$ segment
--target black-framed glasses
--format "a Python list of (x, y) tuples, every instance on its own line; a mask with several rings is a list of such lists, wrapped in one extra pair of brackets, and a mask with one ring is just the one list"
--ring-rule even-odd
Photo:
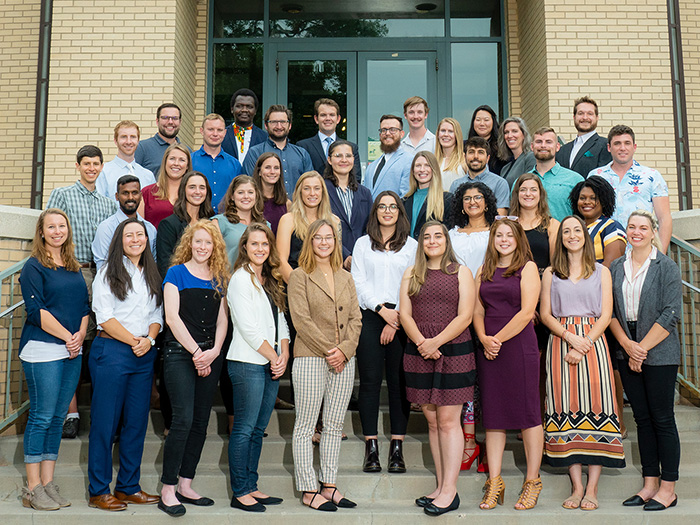
[(478, 203), (484, 200), (484, 196), (480, 194), (472, 196), (464, 196), (462, 200), (466, 203), (469, 203), (473, 201), (476, 203)]
[(289, 120), (270, 120), (266, 121), (267, 124), (276, 125), (281, 124), (285, 124), (289, 123)]
[(387, 211), (388, 210), (392, 213), (397, 211), (398, 209), (398, 205), (394, 204), (387, 205), (385, 204), (379, 204), (377, 207), (378, 211), (383, 212)]
[(381, 128), (378, 130), (380, 135), (392, 134), (396, 134), (400, 132), (402, 128), (392, 127), (390, 128)]

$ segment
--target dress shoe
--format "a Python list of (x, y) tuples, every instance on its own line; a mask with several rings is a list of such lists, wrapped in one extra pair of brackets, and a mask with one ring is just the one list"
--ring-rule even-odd
[(182, 516), (186, 513), (186, 509), (184, 505), (180, 504), (169, 506), (165, 504), (161, 499), (158, 503), (158, 508), (167, 514), (172, 517), (178, 517)]
[(62, 439), (73, 439), (77, 437), (80, 423), (80, 418), (73, 417), (65, 420), (63, 425), (62, 432)]
[(197, 506), (210, 506), (214, 505), (214, 501), (207, 497), (201, 497), (197, 499), (194, 499), (187, 497), (176, 491), (175, 495), (180, 502), (189, 504)]
[(127, 509), (127, 504), (119, 500), (110, 493), (89, 497), (89, 507), (97, 508), (102, 510), (113, 511), (121, 511)]
[(430, 516), (439, 516), (448, 512), (458, 509), (460, 504), (460, 500), (458, 494), (456, 494), (452, 502), (449, 506), (445, 507), (438, 507), (432, 502), (427, 505), (424, 509), (424, 513)]
[(230, 506), (233, 508), (237, 508), (249, 512), (264, 512), (266, 509), (264, 505), (256, 501), (256, 503), (248, 505), (241, 503), (234, 495), (231, 500)]
[(403, 457), (402, 448), (403, 440), (393, 439), (392, 438), (390, 446), (388, 473), (405, 473), (406, 469), (405, 462)]
[(265, 498), (262, 498), (254, 497), (258, 503), (265, 505), (277, 505), (282, 503), (284, 499), (277, 497), (269, 496)]
[(423, 497), (420, 497), (415, 500), (415, 504), (419, 507), (423, 508), (425, 507), (432, 502), (434, 498), (430, 498), (426, 496), (421, 496)]
[(340, 494), (336, 486), (332, 485), (321, 484), (321, 491), (326, 490), (332, 490), (331, 496), (328, 500), (339, 508), (353, 508), (357, 506), (356, 503), (346, 498), (341, 496), (339, 500), (336, 501), (336, 491)]
[(291, 410), (295, 408), (295, 405), (284, 400), (278, 397), (276, 400), (275, 405), (275, 409), (282, 410)]
[(630, 497), (623, 501), (622, 505), (625, 506), (631, 507), (636, 506), (644, 506), (647, 502), (648, 500), (646, 501), (640, 496), (637, 494)]
[(644, 511), (657, 511), (666, 510), (667, 508), (676, 507), (678, 500), (677, 495), (674, 500), (667, 506), (658, 501), (654, 499), (650, 499), (644, 506)]
[(381, 467), (379, 459), (378, 443), (378, 439), (368, 439), (365, 443), (365, 457), (363, 467), (363, 472), (381, 472)]
[(115, 490), (114, 494), (115, 498), (122, 502), (129, 504), (157, 504), (160, 500), (160, 496), (154, 495), (149, 494), (142, 491), (129, 495), (119, 491)]

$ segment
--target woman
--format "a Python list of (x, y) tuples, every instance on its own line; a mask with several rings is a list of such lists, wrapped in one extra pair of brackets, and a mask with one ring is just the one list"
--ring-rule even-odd
[(289, 335), (284, 313), (286, 307), (278, 257), (274, 243), (274, 235), (268, 226), (253, 222), (242, 234), (234, 271), (227, 292), (227, 299), (233, 324), (233, 335), (227, 356), (228, 373), (233, 386), (234, 409), (237, 415), (229, 441), (228, 451), (230, 475), (233, 494), (231, 505), (246, 511), (263, 512), (266, 505), (280, 504), (282, 499), (266, 495), (257, 488), (259, 458), (261, 453), (263, 436), (273, 410), (279, 386), (279, 379), (285, 371), (289, 355)]
[(498, 147), (499, 127), (495, 111), (489, 105), (483, 105), (476, 108), (472, 116), (470, 127), (467, 139), (476, 136), (482, 137), (489, 143), (490, 149), (490, 159), (488, 165), (489, 170), (493, 173), (500, 174), (501, 169), (505, 163), (498, 156)]
[[(152, 348), (163, 324), (161, 278), (151, 251), (145, 224), (137, 218), (129, 218), (121, 223), (115, 231), (108, 253), (106, 265), (98, 272), (93, 285), (93, 305), (99, 330), (89, 353), (90, 374), (93, 382), (88, 460), (89, 506), (107, 510), (126, 510), (127, 504), (156, 504), (160, 497), (143, 492), (139, 484), (141, 463), (150, 407), (150, 392), (153, 379), (156, 350)], [(110, 491), (112, 476), (112, 450), (115, 437), (120, 430), (119, 471), (113, 497)]]
[(166, 328), (164, 340), (164, 375), (173, 410), (172, 425), (164, 443), (161, 500), (158, 507), (172, 517), (185, 514), (183, 503), (205, 506), (213, 505), (213, 500), (200, 496), (192, 487), (192, 482), (205, 440), (212, 403), (223, 360), (220, 353), (226, 335), (227, 323), (226, 303), (224, 298), (229, 277), (229, 267), (224, 242), (218, 229), (208, 220), (199, 220), (185, 230), (173, 257), (173, 265), (166, 274), (163, 291)]
[(677, 326), (681, 310), (682, 292), (681, 276), (677, 265), (659, 250), (657, 219), (647, 211), (637, 210), (630, 215), (627, 226), (627, 238), (631, 248), (625, 256), (614, 261), (610, 268), (613, 284), (614, 307), (611, 328), (621, 347), (617, 353), (618, 365), (625, 391), (632, 407), (638, 433), (639, 452), (642, 465), (643, 488), (622, 503), (626, 506), (644, 506), (645, 510), (663, 510), (677, 504), (675, 489), (680, 464), (680, 443), (674, 415), (674, 394), (676, 377), (680, 359), (680, 347)]
[(372, 204), (371, 192), (357, 181), (353, 173), (354, 159), (351, 143), (340, 139), (332, 143), (328, 150), (328, 161), (324, 173), (325, 182), (327, 189), (332, 213), (339, 218), (342, 230), (342, 240), (344, 268), (349, 271), (351, 267), (353, 249), (357, 240), (366, 233), (367, 224)]
[(406, 212), (411, 228), (411, 236), (416, 239), (424, 223), (429, 220), (443, 222), (446, 217), (450, 202), (450, 193), (443, 190), (439, 165), (436, 156), (426, 150), (416, 153), (412, 162), (410, 171), (409, 190), (403, 199)]
[(265, 222), (262, 197), (256, 187), (252, 178), (246, 175), (238, 175), (231, 183), (220, 205), (223, 209), (223, 213), (214, 216), (210, 219), (219, 229), (225, 242), (229, 262), (232, 269), (238, 255), (239, 241), (249, 224)]
[(22, 488), (22, 505), (38, 510), (54, 510), (71, 505), (70, 501), (61, 496), (53, 478), (62, 434), (63, 422), (80, 376), (82, 357), (82, 345), (86, 334), (89, 314), (88, 293), (74, 250), (71, 227), (65, 212), (55, 208), (49, 208), (41, 213), (37, 221), (31, 256), (24, 265), (20, 277), (22, 295), (25, 303), (26, 317), (20, 340), (19, 355), (27, 384), (30, 406), (23, 442), (24, 460), (27, 477), (27, 486)]
[[(321, 219), (309, 225), (299, 259), (299, 267), (291, 273), (289, 281), (289, 303), (291, 315), (297, 331), (294, 347), (292, 379), (296, 397), (296, 416), (293, 433), (293, 454), (297, 489), (302, 492), (302, 503), (315, 510), (328, 511), (356, 507), (355, 503), (343, 497), (336, 485), (338, 461), (343, 425), (354, 382), (355, 361), (354, 357), (361, 329), (361, 317), (352, 276), (342, 268), (342, 250), (335, 225), (332, 221)], [(323, 400), (324, 404), (320, 449), (321, 474), (321, 488), (319, 492), (313, 465), (313, 451), (312, 438)]]
[(436, 468), (437, 487), (432, 493), (417, 499), (416, 504), (424, 508), (426, 514), (436, 516), (459, 508), (460, 501), (456, 486), (463, 446), (463, 438), (460, 427), (460, 416), (463, 404), (474, 400), (475, 363), (470, 331), (466, 328), (471, 323), (474, 301), (474, 280), (468, 268), (459, 264), (453, 252), (447, 228), (437, 221), (428, 221), (422, 228), (414, 265), (405, 271), (401, 284), (400, 318), (410, 342), (406, 348), (404, 360), (408, 401), (419, 403), (428, 422), (430, 446)]
[(519, 178), (521, 174), (530, 172), (535, 167), (536, 161), (533, 153), (530, 147), (531, 141), (531, 137), (528, 129), (523, 119), (519, 117), (509, 117), (502, 122), (499, 129), (498, 144), (498, 156), (500, 160), (507, 163), (502, 168), (500, 174), (508, 183), (509, 187), (513, 187), (514, 182)]
[(382, 378), (386, 374), (388, 392), (391, 440), (388, 471), (392, 473), (406, 471), (402, 450), (410, 409), (405, 392), (405, 380), (402, 363), (406, 337), (400, 326), (398, 308), (400, 283), (404, 272), (414, 261), (417, 243), (409, 234), (410, 225), (398, 194), (391, 191), (384, 191), (379, 194), (371, 209), (367, 229), (368, 233), (356, 242), (352, 266), (352, 273), (362, 314), (362, 326), (357, 353), (358, 370), (360, 378), (358, 405), (365, 443), (364, 472), (381, 472), (378, 442), (378, 419)]
[(522, 227), (512, 219), (504, 218), (496, 221), (492, 227), (486, 257), (476, 277), (477, 297), (474, 314), (474, 329), (483, 346), (483, 352), (476, 353), (489, 469), (489, 474), (480, 508), (485, 511), (503, 503), (505, 487), (501, 472), (507, 429), (521, 429), (527, 461), (526, 477), (515, 510), (533, 509), (543, 486), (539, 474), (543, 445), (542, 423), (539, 390), (539, 351), (532, 321), (540, 290), (540, 280)]
[(192, 170), (190, 151), (183, 145), (175, 143), (169, 146), (164, 153), (162, 164), (158, 179), (155, 183), (142, 188), (142, 200), (139, 206), (138, 213), (157, 228), (161, 220), (173, 214), (173, 208), (178, 196), (179, 186), (184, 175)]
[(465, 168), (465, 155), (463, 147), (457, 146), (463, 144), (463, 136), (461, 127), (459, 123), (455, 118), (447, 117), (441, 120), (437, 129), (437, 137), (435, 154), (441, 171), (443, 190), (448, 191), (454, 181), (466, 175)]
[[(623, 468), (625, 464), (618, 414), (614, 393), (612, 369), (604, 332), (610, 321), (612, 310), (612, 285), (609, 270), (595, 261), (593, 246), (582, 218), (570, 216), (561, 221), (551, 265), (543, 274), (540, 313), (541, 322), (551, 331), (546, 361), (547, 387), (545, 426), (545, 462), (556, 467), (568, 467), (573, 492), (561, 505), (566, 509), (594, 510), (598, 508), (598, 483), (603, 467)], [(588, 480), (585, 486), (582, 481), (582, 464), (588, 465)]]
[(171, 264), (171, 258), (187, 225), (196, 223), (199, 219), (208, 219), (215, 214), (211, 204), (212, 192), (207, 179), (201, 172), (189, 171), (183, 176), (178, 189), (177, 199), (174, 205), (173, 214), (160, 221), (158, 228), (158, 234), (156, 238), (156, 248), (158, 255), (158, 268), (163, 278)]
[(263, 152), (258, 159), (252, 176), (258, 191), (262, 197), (263, 201), (263, 215), (270, 224), (273, 232), (276, 236), (280, 218), (291, 209), (291, 202), (287, 197), (282, 172), (281, 161), (278, 155), (272, 152)]

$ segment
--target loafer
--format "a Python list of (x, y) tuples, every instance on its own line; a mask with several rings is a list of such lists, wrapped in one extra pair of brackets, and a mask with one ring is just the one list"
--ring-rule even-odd
[(676, 507), (678, 500), (677, 495), (674, 500), (667, 506), (658, 501), (654, 499), (650, 499), (644, 506), (644, 511), (660, 511), (668, 509), (666, 508)]
[(190, 498), (183, 495), (177, 491), (176, 491), (175, 495), (180, 502), (197, 506), (210, 506), (214, 505), (214, 501), (207, 497), (201, 497), (197, 499)]
[(160, 500), (160, 496), (154, 495), (149, 494), (143, 491), (138, 492), (133, 494), (126, 494), (122, 492), (115, 490), (114, 494), (115, 498), (122, 502), (129, 504), (145, 505), (158, 503)]
[(165, 504), (160, 500), (157, 505), (157, 507), (168, 515), (172, 517), (181, 517), (186, 513), (186, 509), (184, 505), (180, 504), (169, 506)]
[(283, 498), (269, 496), (265, 498), (262, 498), (254, 497), (258, 503), (265, 505), (277, 505), (282, 503), (283, 502)]
[(415, 504), (419, 507), (423, 508), (427, 506), (428, 504), (432, 503), (433, 499), (426, 496), (421, 496), (423, 497), (420, 497), (415, 500)]
[(365, 457), (363, 467), (363, 472), (381, 472), (381, 467), (379, 459), (379, 454), (378, 439), (368, 439), (365, 443)]
[(631, 507), (638, 506), (644, 506), (647, 502), (642, 497), (637, 494), (636, 494), (632, 496), (623, 501), (622, 505), (625, 506)]
[(406, 468), (403, 456), (402, 449), (403, 440), (393, 439), (391, 441), (390, 447), (388, 473), (406, 473)]
[(110, 493), (89, 497), (89, 507), (97, 508), (101, 510), (112, 511), (122, 511), (127, 509), (127, 504), (119, 500)]
[(259, 502), (249, 505), (244, 504), (239, 501), (234, 495), (231, 500), (230, 506), (233, 508), (237, 508), (249, 512), (265, 512), (266, 509), (264, 505)]

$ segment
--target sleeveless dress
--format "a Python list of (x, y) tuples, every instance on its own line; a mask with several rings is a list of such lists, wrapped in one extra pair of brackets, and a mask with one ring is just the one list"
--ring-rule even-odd
[[(538, 228), (528, 230), (524, 230), (533, 256), (533, 259), (538, 268), (541, 277), (544, 271), (550, 264), (550, 253), (549, 238), (547, 230), (542, 230)], [(544, 350), (547, 346), (549, 335), (549, 331), (543, 323), (539, 323), (534, 326), (538, 342), (538, 347)], [(543, 367), (540, 373), (544, 373)]]
[(287, 211), (286, 203), (281, 205), (276, 204), (272, 198), (264, 200), (263, 216), (270, 224), (270, 226), (274, 234), (277, 235), (278, 224), (281, 218)]
[[(450, 342), (440, 347), (441, 357), (436, 360), (422, 358), (414, 342), (409, 341), (404, 354), (404, 366), (407, 400), (421, 404), (434, 404), (438, 406), (459, 405), (473, 401), (476, 372), (470, 331), (465, 327), (464, 331)], [(411, 297), (412, 315), (422, 335), (427, 338), (436, 337), (457, 316), (459, 297), (458, 273), (446, 274), (438, 269), (428, 269), (425, 282), (417, 295)], [(450, 271), (454, 270), (456, 266), (451, 266)]]
[[(611, 365), (605, 336), (601, 335), (595, 342), (594, 346), (575, 367), (563, 360), (569, 349), (568, 343), (552, 333), (547, 351), (546, 368), (548, 375), (546, 383), (545, 445), (544, 460), (549, 464), (557, 467), (575, 464), (598, 465), (615, 468), (624, 468), (625, 462)], [(576, 283), (553, 276), (551, 290), (551, 305), (552, 313), (568, 331), (580, 336), (585, 336), (600, 315), (602, 308), (601, 265), (597, 262), (594, 274)]]
[[(495, 360), (488, 360), (482, 351), (477, 352), (477, 362), (482, 411), (482, 422), (485, 429), (526, 429), (542, 424), (540, 403), (539, 384), (540, 355), (532, 321), (530, 321), (520, 333), (503, 343), (498, 355)], [(506, 268), (496, 268), (492, 281), (485, 281), (480, 284), (479, 296), (485, 309), (485, 331), (487, 335), (493, 336), (505, 326), (521, 309), (521, 269), (514, 275), (503, 277)]]

